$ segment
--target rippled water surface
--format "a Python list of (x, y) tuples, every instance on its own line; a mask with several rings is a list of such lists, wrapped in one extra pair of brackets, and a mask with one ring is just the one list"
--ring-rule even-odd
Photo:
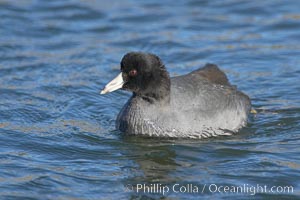
[[(300, 83), (300, 1), (256, 1), (229, 0), (225, 1), (109, 1), (105, 0), (35, 1), (26, 0), (20, 1), (0, 0), (0, 199), (96, 199), (163, 198), (161, 193), (131, 192), (129, 187), (144, 183), (150, 185), (156, 183), (171, 187), (175, 184), (185, 185), (190, 184), (199, 187), (199, 193), (169, 191), (163, 196), (170, 199), (189, 199), (193, 198), (214, 199), (267, 199), (271, 197), (281, 199), (300, 199)], [(103, 96), (99, 96), (100, 89), (119, 72), (119, 63), (123, 55), (130, 51), (148, 51), (161, 56), (172, 76), (187, 73), (209, 62), (219, 65), (228, 75), (230, 81), (251, 97), (256, 114), (252, 114), (250, 125), (234, 136), (200, 140), (167, 140), (132, 137), (125, 137), (114, 129), (116, 115), (131, 94), (119, 91)], [(244, 185), (293, 186), (293, 192), (275, 194), (263, 192), (253, 195), (249, 193), (229, 193), (211, 192), (208, 187), (212, 184), (234, 186)]]

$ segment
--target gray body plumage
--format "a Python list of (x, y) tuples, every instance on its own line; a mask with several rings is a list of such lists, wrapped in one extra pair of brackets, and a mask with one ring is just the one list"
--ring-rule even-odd
[(202, 68), (185, 75), (171, 78), (170, 97), (170, 102), (150, 102), (139, 96), (133, 95), (120, 112), (117, 118), (116, 128), (127, 134), (151, 136), (164, 137), (177, 137), (204, 138), (221, 135), (229, 135), (237, 131), (247, 124), (247, 118), (251, 105), (249, 97), (236, 89), (236, 87), (230, 85), (225, 74), (214, 65), (209, 64)]

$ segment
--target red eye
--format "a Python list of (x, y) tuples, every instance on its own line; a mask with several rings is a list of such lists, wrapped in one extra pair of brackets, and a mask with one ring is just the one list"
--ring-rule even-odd
[(137, 75), (137, 71), (134, 69), (130, 71), (129, 72), (129, 76), (133, 76), (132, 77)]

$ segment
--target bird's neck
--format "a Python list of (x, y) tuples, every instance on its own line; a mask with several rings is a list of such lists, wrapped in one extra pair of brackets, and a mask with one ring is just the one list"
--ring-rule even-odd
[(169, 76), (167, 72), (165, 70), (161, 75), (160, 77), (156, 77), (156, 80), (152, 81), (152, 83), (148, 85), (148, 86), (143, 92), (134, 94), (136, 96), (151, 104), (157, 104), (168, 105), (170, 102), (170, 90), (171, 84)]
[(155, 104), (168, 105), (170, 102), (170, 96), (169, 94), (165, 96), (158, 96), (157, 94), (153, 94), (149, 93), (151, 94), (147, 94), (139, 96), (142, 99), (147, 102), (151, 104)]

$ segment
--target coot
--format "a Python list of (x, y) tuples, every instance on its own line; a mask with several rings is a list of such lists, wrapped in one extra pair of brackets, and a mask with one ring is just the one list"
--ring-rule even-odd
[(249, 111), (251, 107), (251, 103), (249, 97), (230, 84), (225, 74), (215, 64), (206, 64), (204, 67), (185, 75), (170, 78), (168, 73), (163, 63), (159, 57), (153, 54), (138, 52), (130, 52), (124, 56), (121, 62), (121, 73), (114, 79), (106, 85), (100, 94), (105, 94), (120, 89), (131, 91), (133, 94), (118, 115), (115, 127), (126, 134), (162, 137), (193, 138), (204, 138), (221, 135), (231, 135), (246, 125)]

